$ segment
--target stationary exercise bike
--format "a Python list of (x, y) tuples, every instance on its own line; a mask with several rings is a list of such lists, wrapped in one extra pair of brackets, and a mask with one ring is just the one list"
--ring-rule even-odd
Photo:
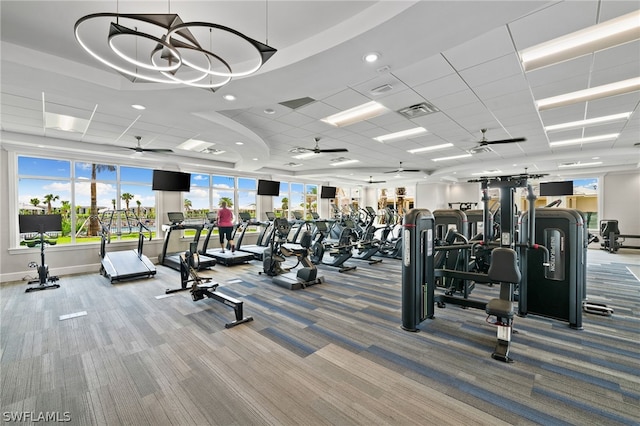
[(59, 279), (57, 276), (50, 276), (48, 266), (45, 262), (45, 245), (55, 245), (57, 240), (45, 238), (46, 232), (58, 232), (62, 231), (62, 224), (61, 215), (56, 214), (50, 215), (19, 215), (19, 227), (20, 233), (39, 233), (39, 239), (30, 240), (25, 243), (30, 247), (40, 246), (40, 250), (41, 262), (39, 266), (36, 262), (30, 262), (28, 267), (37, 268), (38, 278), (28, 282), (29, 285), (34, 284), (39, 284), (36, 286), (27, 288), (24, 292), (28, 292), (59, 288), (60, 284), (56, 284)]

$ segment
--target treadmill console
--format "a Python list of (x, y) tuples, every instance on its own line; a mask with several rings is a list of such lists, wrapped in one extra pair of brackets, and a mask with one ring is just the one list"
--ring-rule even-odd
[(177, 225), (183, 222), (184, 222), (184, 214), (181, 212), (168, 212), (167, 215), (171, 225)]

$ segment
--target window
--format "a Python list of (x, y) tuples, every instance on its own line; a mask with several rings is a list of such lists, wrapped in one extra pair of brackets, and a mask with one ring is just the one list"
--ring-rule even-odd
[[(62, 235), (56, 235), (58, 244), (69, 244), (71, 240), (72, 219), (71, 196), (71, 162), (66, 160), (58, 160), (19, 156), (18, 161), (18, 213), (26, 215), (45, 214), (62, 214)], [(26, 241), (36, 236), (28, 233), (20, 235), (20, 245), (25, 245)]]
[(191, 173), (190, 192), (184, 194), (183, 204), (184, 208), (185, 218), (190, 219), (206, 219), (206, 214), (211, 210), (210, 195), (210, 176), (206, 174)]
[(280, 181), (280, 194), (276, 197), (273, 198), (273, 210), (276, 217), (289, 218), (289, 183)]
[[(62, 217), (62, 234), (57, 237), (57, 244), (88, 243), (100, 241), (101, 229), (100, 221), (109, 226), (112, 232), (111, 238), (137, 238), (137, 230), (138, 218), (149, 226), (151, 231), (155, 233), (155, 216), (156, 206), (155, 195), (151, 188), (152, 170), (140, 168), (85, 162), (31, 157), (18, 155), (17, 159), (18, 169), (18, 214), (34, 214), (59, 213)], [(23, 241), (30, 236), (21, 235), (19, 239)]]
[(257, 212), (256, 213), (257, 197), (257, 180), (250, 178), (238, 178), (238, 212), (249, 212), (252, 218), (256, 218)]
[(290, 188), (289, 207), (291, 212), (295, 211), (300, 213), (302, 217), (304, 217), (305, 211), (305, 204), (304, 185), (301, 183), (291, 183)]
[(75, 237), (77, 243), (92, 242), (99, 241), (101, 229), (99, 219), (109, 210), (115, 210), (119, 208), (119, 200), (117, 188), (117, 167), (113, 165), (79, 162), (75, 163), (75, 181), (74, 185), (76, 212), (76, 228)]
[(311, 212), (317, 213), (318, 203), (317, 205), (318, 193), (318, 185), (308, 184), (304, 187), (306, 188), (305, 197), (305, 204), (306, 213), (305, 218), (309, 220), (312, 219)]
[(213, 189), (212, 194), (212, 209), (215, 210), (219, 209), (220, 204), (222, 201), (226, 201), (227, 207), (235, 211), (235, 181), (234, 177), (228, 176), (214, 176), (212, 178), (212, 185)]

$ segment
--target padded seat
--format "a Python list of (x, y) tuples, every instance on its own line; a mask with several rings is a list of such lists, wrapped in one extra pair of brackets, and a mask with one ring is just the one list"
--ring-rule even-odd
[(513, 303), (509, 300), (494, 298), (489, 301), (486, 305), (485, 309), (487, 314), (491, 316), (496, 316), (498, 317), (512, 319), (514, 315)]
[(500, 294), (500, 298), (491, 299), (487, 304), (485, 308), (487, 315), (512, 319), (514, 314), (513, 304), (511, 300), (512, 285), (520, 282), (521, 278), (521, 274), (517, 264), (517, 253), (512, 249), (504, 247), (500, 247), (494, 249), (491, 253), (491, 263), (488, 272), (488, 278), (493, 282), (497, 282), (501, 283)]

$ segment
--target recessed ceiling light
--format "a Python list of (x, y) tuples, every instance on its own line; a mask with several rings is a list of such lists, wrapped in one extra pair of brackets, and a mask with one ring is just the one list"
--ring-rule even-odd
[(597, 157), (592, 157), (593, 160), (597, 160), (601, 158), (599, 157), (595, 156)]
[(418, 153), (436, 150), (448, 148), (453, 146), (453, 144), (451, 143), (444, 143), (446, 144), (441, 144), (437, 145), (424, 147), (408, 150), (407, 152), (414, 154), (414, 153)]
[(237, 98), (233, 95), (231, 94), (227, 94), (223, 96), (224, 99), (228, 101), (232, 101), (236, 99)]
[(320, 156), (323, 154), (319, 153), (311, 152), (307, 152), (305, 153), (300, 154), (293, 156), (292, 157), (292, 158), (299, 159), (303, 159), (310, 158), (316, 156)]
[(321, 120), (321, 121), (337, 127), (342, 127), (378, 116), (389, 111), (388, 109), (378, 102), (372, 101), (329, 116)]
[(260, 159), (256, 158), (251, 159), (254, 161), (258, 161)]
[(138, 104), (134, 104), (130, 106), (133, 108), (139, 110), (145, 110), (146, 108), (145, 106)]
[(521, 51), (520, 55), (525, 71), (529, 71), (575, 58), (591, 53), (633, 41), (638, 40), (638, 30), (640, 26), (640, 10), (638, 10), (569, 34), (559, 37)]
[(409, 129), (376, 137), (372, 138), (375, 140), (382, 143), (383, 142), (397, 139), (406, 138), (420, 134), (426, 133), (428, 131), (423, 127), (417, 127), (415, 128)]
[(244, 145), (244, 143), (239, 141), (234, 144), (238, 145)]
[(582, 163), (581, 162), (573, 163), (561, 164), (557, 167), (562, 168), (580, 167), (584, 167), (598, 165), (602, 164), (601, 160), (596, 162), (592, 162)]
[(359, 162), (359, 160), (351, 159), (345, 159), (341, 161), (330, 162), (332, 166), (336, 166), (354, 163)]
[(630, 93), (640, 90), (640, 77), (629, 79), (599, 86), (551, 97), (536, 101), (536, 105), (539, 111), (569, 105), (576, 103), (599, 99), (611, 96)]
[(611, 133), (613, 134), (608, 134), (596, 136), (581, 138), (550, 142), (549, 145), (550, 147), (559, 146), (574, 145), (590, 143), (598, 142), (617, 139), (620, 133)]
[(270, 115), (275, 114), (276, 111), (274, 109), (270, 108), (265, 108), (263, 112), (266, 114)]
[(439, 161), (443, 161), (456, 159), (472, 157), (472, 154), (465, 154), (453, 156), (436, 158), (435, 158), (431, 160), (436, 162)]
[(371, 52), (371, 53), (366, 54), (363, 58), (364, 61), (370, 63), (376, 62), (380, 57), (380, 54), (379, 54), (375, 52)]
[(558, 124), (545, 127), (545, 131), (549, 132), (553, 131), (570, 129), (583, 127), (607, 123), (615, 121), (619, 121), (628, 119), (631, 116), (632, 112), (624, 112), (626, 113), (615, 114), (606, 116), (596, 117), (589, 119)]
[(196, 151), (200, 152), (212, 146), (216, 144), (215, 143), (194, 139), (190, 139), (178, 145), (176, 148), (185, 150)]
[(91, 121), (81, 118), (67, 115), (45, 112), (45, 127), (49, 129), (61, 130), (67, 132), (72, 132), (81, 133), (85, 132)]

